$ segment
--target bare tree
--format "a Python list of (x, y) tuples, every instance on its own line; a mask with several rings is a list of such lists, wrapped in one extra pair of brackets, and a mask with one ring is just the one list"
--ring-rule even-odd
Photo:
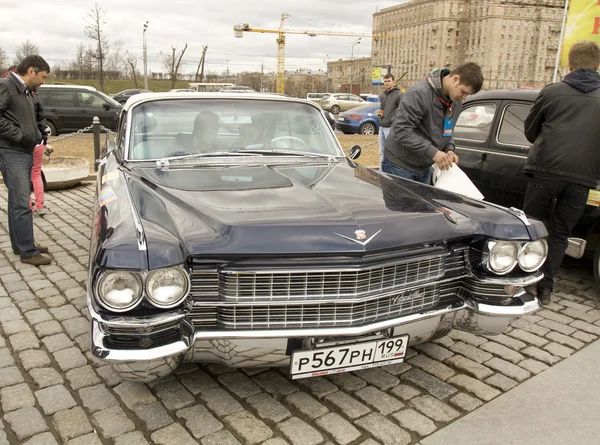
[(171, 82), (171, 89), (175, 88), (175, 83), (177, 79), (177, 76), (181, 60), (187, 48), (187, 44), (186, 42), (184, 49), (177, 54), (176, 53), (176, 47), (172, 47), (172, 53), (164, 57), (163, 62), (165, 68), (168, 72), (170, 76)]
[(111, 44), (111, 50), (107, 57), (107, 62), (106, 66), (111, 75), (111, 78), (119, 78), (121, 74), (121, 69), (124, 64), (124, 59), (122, 51), (124, 44), (123, 40), (117, 40)]
[(24, 42), (17, 48), (14, 64), (17, 65), (26, 57), (31, 55), (35, 55), (39, 54), (39, 48), (28, 39)]
[[(205, 57), (208, 46), (203, 45), (203, 49), (201, 58), (194, 78), (194, 82), (198, 82), (199, 80), (201, 83), (204, 76), (204, 69)], [(199, 72), (200, 70), (200, 74), (199, 76)]]
[(8, 58), (6, 53), (4, 49), (0, 45), (0, 72), (5, 72), (8, 67)]
[(135, 88), (138, 88), (137, 70), (136, 69), (137, 64), (137, 60), (136, 56), (128, 52), (127, 51), (125, 56), (126, 64), (130, 67), (131, 71), (131, 75), (134, 82)]
[(108, 45), (108, 41), (102, 29), (102, 25), (105, 24), (104, 19), (106, 12), (96, 2), (94, 8), (91, 8), (86, 15), (85, 20), (84, 34), (89, 38), (96, 41), (96, 50), (94, 56), (98, 65), (98, 77), (100, 88), (104, 92), (104, 64)]

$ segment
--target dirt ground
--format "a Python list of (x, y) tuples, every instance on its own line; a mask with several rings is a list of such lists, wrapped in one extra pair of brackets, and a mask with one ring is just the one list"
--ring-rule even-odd
[[(54, 153), (50, 156), (50, 163), (53, 157), (84, 157), (88, 159), (90, 164), (90, 169), (93, 170), (94, 162), (93, 137), (91, 134), (83, 134), (66, 139), (52, 144), (53, 137), (50, 138), (50, 142), (54, 148)], [(378, 165), (379, 159), (379, 150), (377, 141), (378, 135), (345, 135), (336, 131), (336, 135), (347, 154), (352, 146), (357, 145), (364, 147), (360, 157), (356, 162), (362, 165), (370, 166), (374, 166)], [(103, 146), (105, 142), (106, 136), (101, 133), (101, 145)], [(47, 157), (43, 158), (46, 162)]]

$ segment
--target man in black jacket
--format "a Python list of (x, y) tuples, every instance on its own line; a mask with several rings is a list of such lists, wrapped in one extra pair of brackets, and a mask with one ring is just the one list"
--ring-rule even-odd
[(381, 170), (384, 158), (385, 141), (388, 135), (396, 113), (396, 111), (402, 97), (402, 93), (399, 88), (394, 85), (394, 77), (390, 72), (383, 77), (385, 90), (379, 95), (380, 109), (377, 113), (377, 115), (380, 119), (379, 135), (380, 155), (380, 168)]
[(600, 126), (597, 121), (600, 114), (600, 75), (596, 72), (600, 65), (600, 47), (593, 41), (579, 41), (572, 46), (568, 55), (570, 72), (562, 81), (545, 87), (540, 93), (525, 122), (525, 135), (532, 144), (524, 171), (531, 179), (525, 196), (524, 211), (530, 216), (547, 221), (549, 231), (547, 260), (541, 269), (545, 277), (537, 284), (537, 294), (542, 304), (550, 303), (554, 278), (562, 261), (568, 242), (568, 236), (584, 211), (590, 188), (596, 188), (600, 175)]
[(38, 266), (52, 263), (51, 259), (41, 254), (49, 250), (45, 247), (35, 245), (33, 229), (33, 217), (29, 204), (31, 173), (33, 162), (33, 151), (36, 145), (42, 142), (42, 135), (37, 124), (36, 114), (31, 92), (43, 84), (50, 70), (49, 66), (43, 58), (37, 55), (25, 57), (17, 67), (15, 72), (0, 80), (0, 169), (5, 184), (8, 190), (8, 219), (9, 231), (13, 252), (21, 256), (21, 262)]

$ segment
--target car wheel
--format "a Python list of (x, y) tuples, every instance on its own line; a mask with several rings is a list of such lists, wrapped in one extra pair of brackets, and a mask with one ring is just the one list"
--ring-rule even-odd
[(370, 122), (366, 122), (361, 125), (359, 129), (359, 133), (365, 135), (374, 135), (376, 132), (376, 128), (374, 124)]
[(593, 265), (594, 269), (594, 275), (597, 283), (600, 287), (600, 246), (599, 244), (597, 248), (596, 248)]
[(337, 105), (333, 105), (330, 110), (332, 114), (338, 114), (340, 111), (340, 107)]
[(46, 124), (45, 132), (49, 135), (47, 136), (57, 136), (57, 134), (56, 125), (53, 123), (49, 121), (47, 121)]

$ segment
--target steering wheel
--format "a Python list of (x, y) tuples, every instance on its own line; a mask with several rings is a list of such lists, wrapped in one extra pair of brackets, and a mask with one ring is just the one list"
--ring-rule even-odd
[(294, 140), (301, 143), (302, 144), (304, 149), (308, 150), (308, 147), (306, 143), (301, 139), (297, 137), (293, 136), (280, 136), (282, 137), (277, 137), (273, 139), (271, 139), (269, 145), (270, 145), (274, 142), (281, 140), (289, 139)]

